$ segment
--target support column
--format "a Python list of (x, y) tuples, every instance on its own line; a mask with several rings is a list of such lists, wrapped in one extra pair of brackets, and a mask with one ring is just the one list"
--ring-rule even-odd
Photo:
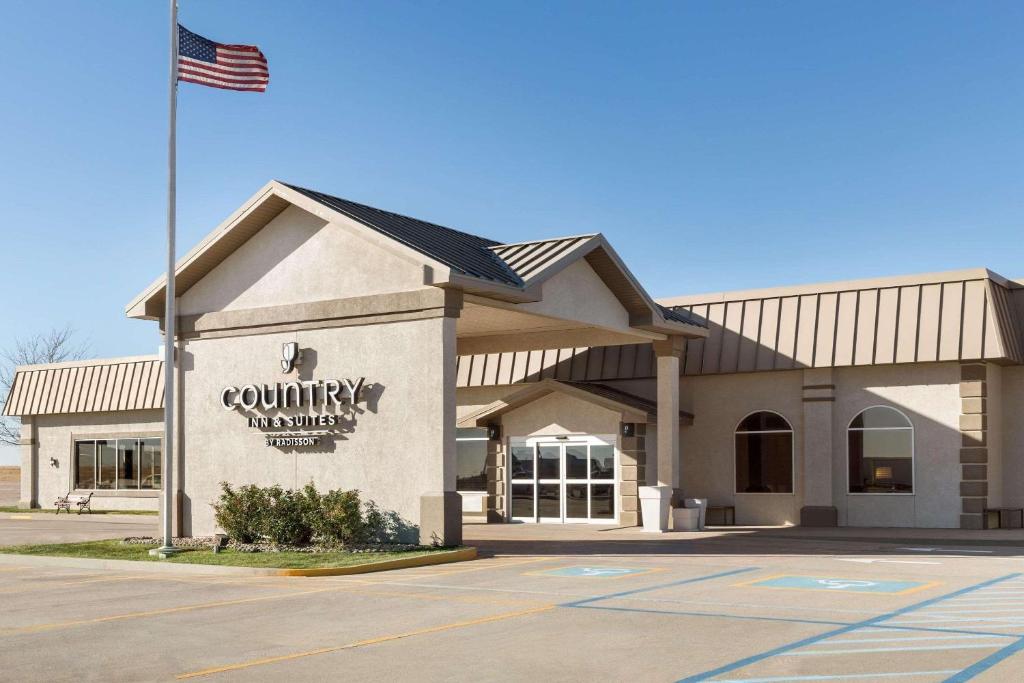
[(441, 348), (438, 360), (441, 365), (439, 383), (441, 388), (439, 416), (441, 420), (441, 474), (442, 490), (426, 492), (421, 496), (419, 542), (423, 545), (438, 545), (449, 546), (460, 545), (462, 541), (462, 498), (456, 491), (456, 444), (455, 440), (456, 408), (456, 324), (458, 312), (462, 304), (459, 292), (446, 293), (446, 310), (446, 314), (441, 323)]
[(39, 474), (38, 449), (38, 430), (34, 420), (29, 417), (22, 417), (21, 422), (20, 439), (19, 444), (21, 451), (20, 484), (20, 494), (19, 507), (25, 509), (38, 508)]
[(831, 368), (804, 369), (803, 378), (803, 462), (802, 471), (803, 493), (803, 506), (800, 512), (800, 522), (801, 526), (824, 527), (837, 527), (838, 515), (833, 499), (833, 407), (835, 399), (835, 387)]
[[(657, 364), (657, 438), (656, 458), (650, 458), (646, 468), (648, 481), (656, 481), (656, 486), (642, 487), (639, 493), (642, 504), (645, 531), (668, 531), (671, 504), (681, 505), (682, 493), (680, 489), (679, 406), (680, 359), (686, 342), (682, 337), (672, 336), (665, 340), (652, 342)], [(658, 514), (656, 519), (650, 518), (653, 513)]]
[(635, 526), (641, 523), (638, 503), (639, 488), (638, 483), (645, 481), (646, 423), (637, 423), (635, 429), (635, 434), (631, 437), (620, 436), (620, 443), (619, 510), (619, 522), (621, 526)]
[(960, 494), (961, 498), (960, 529), (980, 529), (984, 527), (983, 511), (988, 505), (989, 486), (988, 477), (989, 450), (988, 445), (988, 378), (987, 365), (982, 362), (961, 364), (960, 390), (961, 410), (959, 421), (961, 436), (960, 460), (961, 466)]

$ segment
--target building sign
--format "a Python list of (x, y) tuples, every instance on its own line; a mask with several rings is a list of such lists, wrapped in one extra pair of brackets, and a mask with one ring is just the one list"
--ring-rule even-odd
[[(264, 412), (301, 409), (306, 412), (300, 414), (247, 416), (248, 427), (256, 429), (284, 429), (330, 427), (341, 424), (342, 417), (332, 412), (343, 406), (355, 405), (361, 401), (365, 378), (301, 380), (224, 387), (220, 393), (220, 406), (227, 411), (238, 410)], [(289, 432), (264, 433), (267, 446), (285, 447), (318, 446), (323, 436), (329, 435), (330, 431), (308, 432)], [(287, 375), (302, 363), (302, 353), (295, 342), (283, 344), (281, 367)]]

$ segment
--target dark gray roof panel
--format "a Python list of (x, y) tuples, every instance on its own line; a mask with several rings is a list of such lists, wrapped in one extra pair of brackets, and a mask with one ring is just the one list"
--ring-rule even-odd
[(708, 324), (707, 320), (703, 317), (681, 307), (671, 308), (658, 304), (659, 308), (666, 320), (707, 328)]
[(290, 184), (285, 184), (290, 188), (383, 234), (411, 248), (428, 257), (445, 264), (459, 273), (515, 287), (523, 287), (523, 281), (489, 247), (499, 246), (498, 242), (435, 224), (361, 204)]

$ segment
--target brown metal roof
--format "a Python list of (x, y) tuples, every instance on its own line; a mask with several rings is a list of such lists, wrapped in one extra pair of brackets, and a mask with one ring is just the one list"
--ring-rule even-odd
[[(707, 322), (710, 333), (706, 339), (687, 339), (682, 368), (684, 376), (819, 367), (839, 367), (939, 361), (978, 360), (1017, 364), (1024, 362), (1024, 286), (982, 269), (937, 274), (741, 292), (678, 298), (663, 303), (686, 302), (671, 308)], [(656, 373), (650, 344), (473, 355), (458, 358), (458, 387), (487, 386), (535, 382), (550, 378), (574, 383), (650, 377)]]
[(67, 362), (47, 365), (23, 366), (17, 368), (14, 380), (3, 412), (5, 416), (23, 416), (162, 409), (164, 404), (163, 362), (152, 356)]

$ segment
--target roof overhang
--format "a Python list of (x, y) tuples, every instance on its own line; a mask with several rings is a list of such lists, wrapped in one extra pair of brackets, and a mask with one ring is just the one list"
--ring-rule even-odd
[[(546, 379), (528, 386), (461, 418), (457, 423), (459, 428), (482, 426), (498, 421), (502, 415), (522, 407), (545, 396), (555, 393), (566, 395), (620, 413), (624, 422), (656, 423), (656, 404), (640, 397), (600, 384), (558, 381), (553, 379)], [(693, 421), (693, 414), (680, 410), (680, 424), (691, 425)]]

